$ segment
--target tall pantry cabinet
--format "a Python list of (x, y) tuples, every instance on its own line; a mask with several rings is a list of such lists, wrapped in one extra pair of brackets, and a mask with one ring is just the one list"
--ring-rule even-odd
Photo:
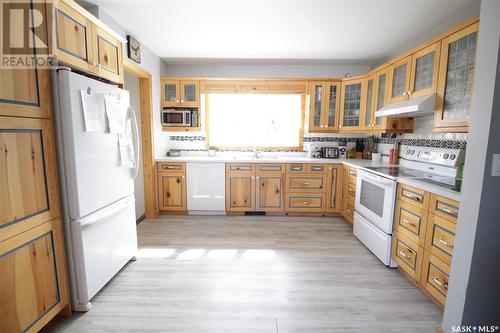
[(66, 262), (60, 209), (51, 105), (49, 70), (36, 68), (26, 69), (2, 69), (0, 71), (0, 332), (36, 332), (60, 312), (70, 313)]

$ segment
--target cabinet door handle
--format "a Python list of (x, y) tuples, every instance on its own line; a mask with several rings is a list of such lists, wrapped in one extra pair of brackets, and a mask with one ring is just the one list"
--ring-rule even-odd
[(182, 179), (185, 179), (185, 176), (182, 176)]
[(261, 178), (258, 176), (255, 178), (258, 180)]
[(410, 256), (406, 254), (401, 250), (400, 249), (399, 254), (401, 254), (404, 258), (409, 259), (410, 259)]
[(433, 276), (432, 279), (434, 282), (444, 289), (448, 290), (448, 283), (444, 282), (441, 282), (437, 277)]
[(184, 103), (184, 100), (182, 98), (180, 102), (183, 103)]
[(407, 92), (405, 92), (407, 91), (403, 92), (403, 96), (406, 96)]
[(452, 242), (451, 244), (446, 241), (441, 237), (440, 238), (439, 236), (438, 241), (448, 247), (453, 249), (454, 248), (454, 244)]
[(253, 176), (250, 178), (253, 180), (256, 178)]

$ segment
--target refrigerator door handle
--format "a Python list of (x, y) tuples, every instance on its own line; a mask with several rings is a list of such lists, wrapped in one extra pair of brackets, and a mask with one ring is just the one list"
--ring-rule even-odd
[(86, 228), (99, 223), (109, 220), (109, 218), (117, 214), (127, 207), (131, 203), (131, 198), (126, 198), (128, 199), (123, 200), (112, 205), (113, 207), (109, 207), (105, 208), (100, 212), (90, 215), (92, 216), (85, 217), (74, 222), (79, 222), (82, 228)]
[(131, 118), (134, 125), (134, 134), (135, 139), (134, 150), (136, 156), (135, 157), (135, 167), (134, 174), (133, 178), (135, 179), (137, 176), (139, 171), (140, 163), (139, 165), (140, 149), (140, 139), (138, 125), (137, 119), (135, 113), (135, 112), (132, 106), (129, 107), (129, 111), (131, 114)]

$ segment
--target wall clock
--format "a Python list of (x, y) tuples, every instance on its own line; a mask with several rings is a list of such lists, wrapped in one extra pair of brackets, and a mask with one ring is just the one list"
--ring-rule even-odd
[(140, 42), (138, 41), (134, 38), (129, 35), (127, 35), (127, 41), (128, 41), (127, 45), (128, 45), (127, 49), (128, 53), (128, 57), (132, 60), (138, 63), (141, 63), (141, 59)]

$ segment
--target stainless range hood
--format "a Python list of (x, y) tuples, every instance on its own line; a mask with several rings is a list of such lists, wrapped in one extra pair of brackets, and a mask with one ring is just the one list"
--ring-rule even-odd
[(386, 105), (376, 112), (376, 117), (411, 117), (428, 116), (434, 114), (436, 98), (436, 94), (432, 94), (425, 96), (414, 98), (400, 102)]

